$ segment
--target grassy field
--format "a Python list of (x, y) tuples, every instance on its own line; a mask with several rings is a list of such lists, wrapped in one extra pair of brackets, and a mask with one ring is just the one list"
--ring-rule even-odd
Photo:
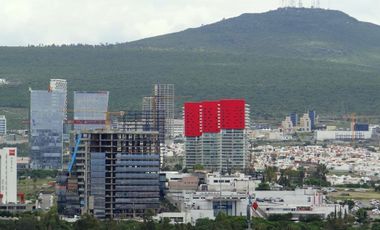
[(28, 119), (28, 109), (26, 108), (16, 108), (4, 107), (0, 107), (0, 115), (5, 115), (7, 120), (7, 128), (8, 130), (17, 129), (27, 129), (28, 127), (26, 123), (23, 123), (23, 121)]
[(25, 198), (28, 200), (35, 200), (40, 192), (54, 192), (55, 188), (53, 187), (48, 186), (48, 182), (55, 180), (53, 179), (34, 179), (36, 180), (30, 179), (19, 179), (18, 182), (18, 192), (21, 192), (25, 194)]
[[(344, 191), (344, 189), (339, 189), (337, 192), (329, 193), (329, 197), (334, 199), (335, 200), (344, 200), (348, 199), (361, 200), (371, 200), (373, 199), (380, 200), (380, 192), (375, 192), (375, 191), (371, 189), (367, 191)], [(343, 194), (347, 194), (348, 195), (343, 195)]]

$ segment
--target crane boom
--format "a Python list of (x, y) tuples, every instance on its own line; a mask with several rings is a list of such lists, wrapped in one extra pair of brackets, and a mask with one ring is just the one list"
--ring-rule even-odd
[(76, 144), (74, 148), (74, 151), (72, 155), (71, 161), (68, 167), (68, 172), (71, 173), (73, 165), (74, 165), (76, 158), (77, 153), (81, 139), (81, 135), (79, 133), (77, 136)]

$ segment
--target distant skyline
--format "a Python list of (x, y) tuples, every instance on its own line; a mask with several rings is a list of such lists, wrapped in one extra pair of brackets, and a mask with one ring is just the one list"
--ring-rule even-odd
[[(281, 6), (281, 0), (147, 0), (0, 0), (0, 46), (20, 46), (44, 44), (78, 44), (121, 43), (183, 30), (219, 21), (224, 18), (236, 17), (244, 13), (258, 13), (276, 9)], [(380, 0), (320, 0), (322, 8), (328, 8), (342, 11), (360, 20), (374, 23), (380, 25)], [(304, 0), (306, 6), (315, 0)]]

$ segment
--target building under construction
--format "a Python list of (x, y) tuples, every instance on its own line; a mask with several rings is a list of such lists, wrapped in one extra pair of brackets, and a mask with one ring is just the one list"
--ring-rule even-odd
[(153, 88), (153, 96), (143, 97), (142, 108), (143, 111), (149, 111), (153, 114), (159, 113), (163, 113), (164, 117), (164, 125), (158, 125), (166, 127), (161, 132), (165, 137), (165, 142), (167, 142), (173, 138), (174, 134), (173, 135), (174, 112), (174, 99), (175, 95), (174, 84), (155, 84)]
[(152, 111), (153, 110), (143, 110), (141, 111), (125, 111), (117, 112), (113, 114), (109, 117), (111, 123), (112, 129), (126, 131), (157, 131), (159, 134), (159, 142), (164, 144), (165, 138), (165, 111), (156, 110)]
[(158, 131), (90, 130), (76, 133), (73, 137), (72, 144), (74, 148), (71, 162), (68, 167), (68, 174), (64, 174), (57, 180), (59, 188), (58, 190), (58, 209), (60, 213), (71, 216), (89, 213), (100, 219), (116, 219), (143, 216), (147, 209), (157, 210), (159, 207), (159, 171), (160, 159), (159, 136)]

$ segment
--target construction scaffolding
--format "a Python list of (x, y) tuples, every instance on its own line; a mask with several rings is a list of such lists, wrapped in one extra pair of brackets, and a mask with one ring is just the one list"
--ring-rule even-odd
[[(88, 213), (100, 219), (121, 219), (139, 216), (142, 217), (147, 209), (158, 210), (160, 194), (159, 191), (159, 176), (160, 156), (159, 133), (156, 131), (143, 131), (99, 130), (90, 130), (77, 133), (73, 139), (73, 144), (81, 136), (72, 170), (68, 175), (66, 189), (66, 198), (58, 198), (61, 204), (59, 210), (63, 213), (67, 213), (74, 214), (79, 204), (80, 212), (75, 215)], [(70, 198), (77, 197), (77, 200)]]
[(165, 111), (161, 110), (144, 110), (140, 111), (127, 111), (116, 113), (110, 114), (108, 118), (111, 124), (111, 128), (114, 130), (129, 131), (157, 131), (159, 134), (159, 141), (162, 145), (165, 141), (165, 132), (166, 122)]
[(174, 84), (155, 84), (153, 88), (152, 96), (144, 97), (142, 103), (142, 111), (151, 111), (152, 115), (157, 114), (157, 111), (164, 112), (165, 126), (164, 132), (165, 136), (165, 142), (166, 142), (172, 139), (174, 135), (173, 133), (174, 113), (174, 108), (175, 104), (174, 103), (175, 95)]

